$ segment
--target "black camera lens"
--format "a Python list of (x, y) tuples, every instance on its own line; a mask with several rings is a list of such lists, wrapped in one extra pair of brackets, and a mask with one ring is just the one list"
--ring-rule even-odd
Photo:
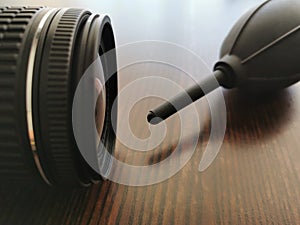
[[(33, 183), (46, 183), (53, 186), (85, 186), (95, 182), (101, 181), (101, 176), (89, 166), (79, 151), (74, 135), (72, 125), (72, 106), (76, 89), (85, 71), (100, 56), (105, 84), (99, 91), (95, 112), (95, 122), (104, 147), (112, 154), (116, 137), (111, 121), (117, 119), (116, 114), (111, 112), (113, 103), (118, 93), (117, 73), (114, 35), (109, 17), (95, 14), (83, 9), (35, 7), (0, 7), (0, 181), (2, 185), (8, 182)], [(106, 52), (110, 52), (110, 57), (106, 57)], [(113, 70), (115, 74), (108, 74)]]

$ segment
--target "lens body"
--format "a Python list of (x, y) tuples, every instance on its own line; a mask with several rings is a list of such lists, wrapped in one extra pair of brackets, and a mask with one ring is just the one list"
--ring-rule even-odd
[[(88, 67), (100, 56), (104, 72), (103, 77), (105, 84), (99, 92), (96, 109), (96, 118), (97, 128), (103, 144), (109, 152), (113, 153), (115, 138), (115, 134), (111, 124), (111, 120), (116, 120), (116, 113), (111, 115), (112, 104), (117, 95), (118, 89), (114, 35), (109, 17), (95, 14), (83, 9), (62, 8), (26, 7), (1, 7), (0, 12), (0, 177), (1, 183), (16, 181), (22, 183), (45, 183), (55, 186), (74, 186), (81, 185), (85, 186), (95, 182), (102, 181), (100, 175), (93, 170), (83, 158), (77, 146), (72, 127), (72, 105), (76, 88)], [(111, 70), (115, 74), (108, 74)]]

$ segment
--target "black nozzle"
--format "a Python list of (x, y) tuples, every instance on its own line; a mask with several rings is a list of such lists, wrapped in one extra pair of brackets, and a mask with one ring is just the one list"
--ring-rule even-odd
[(154, 125), (158, 124), (162, 121), (166, 119), (182, 109), (196, 101), (205, 95), (218, 88), (224, 79), (225, 76), (223, 72), (217, 69), (212, 75), (207, 77), (203, 81), (198, 84), (196, 84), (185, 91), (179, 94), (170, 100), (164, 103), (155, 109), (150, 111), (147, 117), (148, 122)]

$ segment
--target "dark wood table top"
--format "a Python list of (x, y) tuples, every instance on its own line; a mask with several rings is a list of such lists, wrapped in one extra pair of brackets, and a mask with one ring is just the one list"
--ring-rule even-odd
[[(64, 191), (52, 190), (36, 190), (19, 187), (10, 191), (0, 191), (0, 224), (10, 225), (23, 224), (121, 224), (179, 224), (205, 224), (270, 224), (287, 225), (300, 224), (300, 83), (283, 91), (267, 96), (251, 96), (238, 90), (222, 90), (225, 99), (227, 124), (224, 140), (218, 155), (210, 167), (203, 172), (198, 172), (198, 165), (209, 139), (210, 133), (210, 116), (205, 112), (209, 109), (205, 100), (196, 103), (197, 107), (203, 109), (201, 133), (195, 134), (199, 139), (195, 153), (182, 170), (169, 179), (157, 184), (139, 187), (127, 186), (106, 180), (102, 185), (95, 185), (89, 188)], [(218, 53), (223, 39), (230, 28), (244, 11), (262, 1), (256, 0), (238, 1), (220, 0), (202, 1), (190, 0), (181, 2), (156, 0), (145, 3), (137, 1), (102, 1), (43, 1), (42, 5), (86, 7), (96, 12), (106, 12), (112, 17), (117, 43), (121, 45), (136, 41), (151, 40), (159, 40), (178, 44), (192, 50), (198, 55), (211, 67), (218, 58)], [(167, 158), (174, 150), (180, 127), (179, 119), (175, 117), (168, 121), (169, 130), (162, 145), (150, 152), (144, 154), (131, 151), (118, 141), (116, 148), (116, 156), (119, 160), (135, 165), (146, 165), (155, 163)], [(129, 120), (134, 133), (141, 137), (147, 137), (149, 130), (145, 120), (146, 112), (158, 102), (150, 99), (135, 105)], [(154, 75), (146, 68), (137, 71), (120, 71), (120, 90), (142, 73), (146, 76)], [(38, 1), (14, 1), (2, 0), (1, 4), (42, 4)], [(186, 78), (179, 75), (173, 78), (180, 84), (187, 85)], [(132, 95), (142, 92), (147, 86), (132, 89)], [(120, 120), (124, 119), (121, 115), (127, 102), (120, 102)], [(190, 142), (187, 138), (181, 150), (183, 152)]]

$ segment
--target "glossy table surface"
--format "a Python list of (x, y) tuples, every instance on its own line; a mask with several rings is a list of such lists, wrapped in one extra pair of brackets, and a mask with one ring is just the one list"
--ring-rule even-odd
[[(198, 117), (201, 121), (200, 132), (192, 133), (185, 137), (179, 151), (183, 154), (196, 137), (197, 143), (193, 156), (180, 171), (168, 179), (156, 184), (137, 187), (110, 181), (105, 181), (102, 186), (96, 185), (89, 188), (64, 191), (54, 190), (36, 190), (19, 187), (10, 191), (0, 190), (0, 224), (55, 224), (150, 224), (154, 225), (163, 224), (240, 224), (274, 224), (287, 225), (300, 224), (300, 83), (281, 92), (268, 96), (251, 96), (238, 90), (219, 89), (218, 94), (223, 93), (226, 107), (219, 109), (225, 119), (226, 129), (224, 138), (218, 156), (207, 169), (202, 172), (198, 170), (199, 162), (208, 143), (211, 129), (209, 107), (205, 99), (195, 104), (199, 113)], [(154, 0), (147, 3), (136, 0), (132, 1), (99, 1), (93, 0), (79, 1), (54, 1), (46, 0), (41, 4), (55, 7), (84, 7), (96, 12), (109, 14), (112, 19), (117, 45), (122, 46), (147, 40), (154, 40), (184, 49), (190, 49), (211, 68), (218, 59), (219, 48), (228, 31), (241, 14), (262, 1), (256, 0), (235, 1), (231, 0), (216, 0), (204, 1), (190, 0), (179, 2)], [(135, 152), (119, 140), (116, 146), (116, 159), (137, 166), (154, 164), (168, 158), (176, 147), (181, 127), (180, 120), (176, 116), (166, 121), (167, 129), (165, 138), (162, 143), (151, 151), (145, 152)], [(185, 88), (191, 81), (184, 74), (161, 67), (157, 64), (146, 64), (142, 66), (130, 67), (119, 72), (120, 91), (139, 78), (160, 74)], [(128, 121), (134, 134), (140, 138), (148, 138), (150, 129), (145, 119), (148, 110), (162, 101), (156, 98), (144, 99), (133, 106), (129, 118), (124, 118), (123, 114), (128, 103), (124, 100), (119, 102), (119, 121)], [(40, 5), (38, 0), (26, 1), (22, 0), (14, 1), (2, 0), (0, 5)], [(129, 93), (134, 96), (153, 87), (145, 83), (131, 87)], [(126, 49), (125, 55), (140, 54), (130, 48)], [(192, 62), (186, 61), (186, 67), (193, 67)], [(187, 122), (192, 130), (194, 120)], [(163, 89), (163, 85), (156, 81), (157, 87)], [(185, 112), (194, 110), (190, 106)]]

